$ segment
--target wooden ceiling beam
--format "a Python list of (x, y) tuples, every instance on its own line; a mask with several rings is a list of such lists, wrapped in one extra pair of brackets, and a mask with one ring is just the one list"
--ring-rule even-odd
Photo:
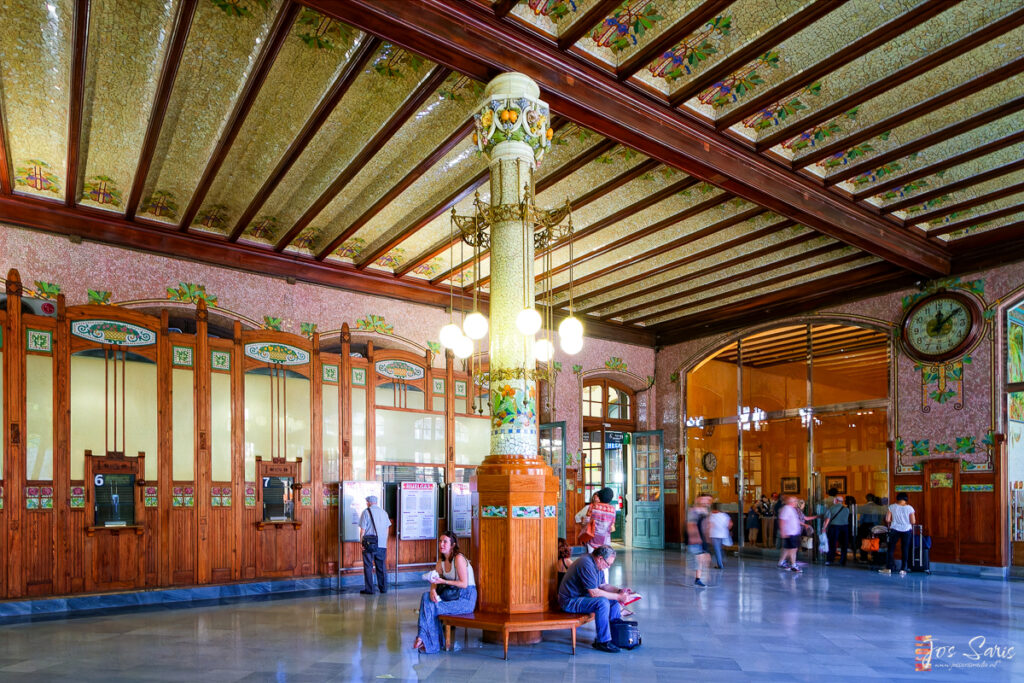
[[(803, 234), (745, 255), (741, 255), (724, 262), (717, 262), (696, 271), (679, 276), (658, 284), (659, 289), (666, 289), (702, 276), (758, 258), (762, 257), (783, 249), (801, 244), (815, 238), (815, 233)], [(674, 269), (712, 257), (722, 251), (719, 246), (694, 253), (660, 267), (653, 271), (638, 274), (615, 282), (577, 296), (584, 299), (602, 295), (640, 282), (654, 275), (670, 272)], [(581, 312), (590, 312), (603, 309), (622, 302), (635, 300), (636, 292), (630, 292), (613, 299), (577, 308)], [(790, 221), (772, 226), (776, 231), (781, 231), (793, 225)]]
[[(422, 83), (416, 89), (373, 135), (318, 198), (308, 207), (292, 227), (279, 239), (274, 247), (275, 251), (282, 252), (334, 199), (363, 169), (364, 167), (381, 149), (430, 98), (448, 75), (440, 71), (441, 67), (435, 67), (435, 71)], [(322, 260), (347, 239), (354, 231), (351, 225), (316, 255), (317, 260)]]
[[(840, 152), (844, 151), (884, 133), (895, 129), (913, 120), (960, 101), (965, 98), (1024, 71), (1024, 55), (981, 78), (972, 79), (957, 87), (927, 99), (893, 116), (856, 130), (853, 134), (829, 143), (814, 147), (813, 151), (794, 160), (794, 166), (807, 167)], [(949, 128), (934, 131), (933, 136), (940, 136)], [(945, 136), (949, 137), (959, 133), (953, 133)]]
[(192, 197), (184, 212), (178, 229), (183, 232), (187, 232), (196, 216), (246, 119), (278, 55), (289, 35), (293, 24), (302, 6), (290, 0), (284, 0), (266, 40), (229, 117)]
[(970, 161), (1024, 141), (1024, 130), (1009, 135), (920, 168), (910, 173), (886, 180), (863, 190), (854, 192), (853, 197), (854, 201), (861, 201), (869, 197), (875, 196), (896, 188)]
[(932, 211), (911, 216), (905, 224), (915, 224), (926, 223), (934, 219), (960, 212), (993, 201), (1019, 193), (1024, 192), (1024, 183), (1018, 183), (1014, 185), (1005, 186), (993, 192), (957, 203), (942, 206)]
[(1009, 225), (974, 235), (970, 235), (956, 240), (956, 246), (954, 262), (955, 273), (973, 272), (1024, 260), (1024, 220)]
[(511, 11), (519, 2), (519, 0), (495, 0), (492, 7), (495, 17), (502, 18), (508, 15)]
[(0, 108), (0, 194), (8, 195), (13, 192), (14, 180), (11, 163), (6, 141), (6, 133), (4, 123), (2, 108)]
[[(83, 207), (68, 207), (46, 200), (15, 195), (0, 197), (0, 221), (55, 234), (73, 235), (101, 243), (273, 277), (293, 277), (300, 281), (431, 306), (447, 308), (451, 295), (448, 288), (433, 287), (424, 282), (398, 279), (390, 274), (360, 271), (347, 264), (321, 262), (306, 256), (279, 253), (257, 246), (218, 240), (212, 243), (208, 235), (181, 232), (154, 224), (129, 221), (109, 212)], [(655, 335), (638, 327), (592, 322), (587, 329), (590, 337), (653, 347)], [(455, 292), (456, 304), (472, 305), (472, 299)], [(480, 298), (481, 309), (487, 311), (487, 296)]]
[(64, 202), (66, 206), (72, 207), (76, 205), (78, 197), (80, 175), (83, 167), (81, 146), (87, 63), (87, 54), (90, 18), (90, 0), (76, 0), (73, 12), (73, 26), (71, 77), (69, 95), (69, 109), (67, 139), (66, 177)]
[(156, 88), (154, 100), (147, 125), (127, 202), (125, 206), (125, 218), (132, 221), (136, 215), (166, 115), (168, 105), (198, 4), (198, 0), (182, 0), (177, 13), (168, 48), (163, 61)]
[[(835, 242), (804, 253), (773, 262), (724, 278), (715, 281), (714, 286), (720, 286), (763, 274), (839, 250), (845, 245)], [(665, 303), (678, 298), (685, 298), (708, 288), (702, 286), (665, 296), (647, 303), (635, 304), (623, 309), (615, 309), (600, 316), (601, 320), (610, 320), (614, 318), (621, 318), (630, 314), (648, 307)], [(724, 270), (716, 264), (704, 270), (704, 274)], [(636, 297), (631, 295), (628, 300), (632, 300)], [(668, 287), (659, 287), (660, 290)]]
[(918, 194), (880, 208), (883, 211), (890, 214), (899, 211), (918, 205), (947, 194), (991, 180), (1024, 168), (1024, 157), (1017, 160), (929, 191)]
[(831, 119), (876, 96), (880, 87), (891, 90), (992, 40), (1024, 23), (1024, 8), (1020, 8), (1003, 20), (979, 29), (955, 42), (942, 48), (925, 57), (905, 65), (886, 77), (883, 84), (873, 84), (862, 90), (851, 92), (830, 105), (818, 109), (789, 126), (780, 126), (779, 129), (758, 142), (756, 146), (757, 151), (763, 151)]
[(1024, 94), (998, 107), (960, 121), (955, 124), (923, 136), (906, 144), (869, 158), (862, 162), (845, 166), (839, 172), (826, 176), (824, 180), (826, 186), (834, 185), (872, 170), (891, 162), (927, 148), (951, 138), (977, 128), (1024, 109)]
[[(317, 105), (295, 138), (289, 145), (269, 175), (265, 180), (237, 221), (228, 238), (232, 242), (237, 240), (244, 232), (258, 212), (334, 111), (376, 52), (381, 43), (377, 37), (365, 36), (363, 40), (342, 71)], [(436, 67), (428, 80), (444, 79), (449, 72), (443, 67)]]
[(621, 0), (598, 0), (590, 9), (585, 11), (583, 15), (569, 26), (557, 39), (557, 46), (559, 50), (566, 50), (581, 39), (595, 26), (604, 19), (612, 14), (621, 3)]
[(505, 68), (520, 71), (537, 81), (552, 110), (581, 123), (600, 134), (784, 216), (914, 272), (929, 277), (947, 273), (951, 254), (942, 246), (915, 234), (893, 232), (888, 221), (736, 144), (647, 98), (638, 98), (634, 89), (616, 81), (596, 68), (564, 54), (528, 32), (494, 19), (491, 13), (467, 3), (455, 5), (439, 0), (410, 0), (400, 3), (377, 3), (370, 0), (304, 0), (318, 10), (458, 69), (460, 64), (479, 72)]
[[(574, 287), (602, 278), (621, 269), (681, 248), (692, 242), (743, 222), (763, 211), (759, 208), (723, 220), (705, 227), (695, 233), (681, 237), (601, 269), (593, 271), (572, 281)], [(713, 255), (780, 231), (782, 225), (773, 225), (764, 227), (742, 236), (718, 244), (710, 249), (690, 254), (678, 261), (651, 269), (635, 276), (618, 281), (616, 284), (623, 284), (642, 276), (644, 279), (656, 276), (675, 268)], [(553, 288), (544, 294), (554, 296), (569, 290), (569, 282)], [(575, 298), (584, 298), (595, 295), (593, 291), (582, 295), (577, 294)]]
[(669, 96), (669, 103), (674, 107), (679, 106), (715, 83), (721, 81), (753, 60), (847, 2), (847, 0), (816, 0), (794, 16), (768, 30), (746, 45), (732, 52), (723, 60), (701, 71), (698, 77)]
[[(635, 167), (613, 178), (607, 182), (585, 193), (571, 202), (573, 209), (578, 210), (601, 197), (655, 169), (662, 164), (654, 159), (648, 159)], [(447, 272), (443, 279), (446, 279), (471, 267), (473, 262), (472, 257)], [(539, 258), (551, 251), (559, 248), (568, 244), (568, 240), (562, 240), (536, 253), (534, 257)], [(482, 250), (480, 257), (482, 259), (489, 255), (489, 250)], [(475, 285), (471, 284), (465, 287), (468, 291)], [(579, 238), (574, 236), (574, 240)]]
[(697, 313), (652, 328), (657, 334), (658, 345), (663, 346), (741, 328), (750, 324), (751, 315), (756, 315), (759, 322), (763, 323), (782, 319), (827, 306), (833, 307), (842, 303), (897, 290), (913, 284), (917, 276), (885, 263), (877, 263), (819, 280), (755, 297), (708, 312)]
[(720, 14), (734, 0), (705, 0), (702, 4), (695, 8), (686, 19), (655, 38), (631, 55), (621, 64), (616, 68), (616, 77), (621, 81), (628, 79), (646, 66), (660, 55), (673, 48), (683, 40)]
[[(1020, 212), (1024, 212), (1024, 204), (1017, 204), (985, 214), (967, 217), (957, 222), (932, 229), (926, 231), (927, 236), (931, 238), (955, 232), (971, 225), (998, 220)], [(957, 245), (962, 246), (959, 239)], [(989, 231), (984, 234), (986, 234), (997, 231)]]
[(715, 121), (715, 127), (719, 130), (728, 128), (748, 118), (763, 109), (799, 90), (812, 84), (831, 72), (863, 56), (878, 47), (899, 36), (950, 7), (949, 3), (935, 2), (926, 2), (899, 16), (895, 17), (858, 38), (837, 52), (830, 54), (823, 60), (788, 79), (769, 88)]

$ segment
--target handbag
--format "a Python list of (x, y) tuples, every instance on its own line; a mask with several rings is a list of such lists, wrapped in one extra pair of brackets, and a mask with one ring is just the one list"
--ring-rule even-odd
[(619, 620), (610, 623), (610, 629), (613, 643), (620, 648), (628, 650), (632, 650), (641, 645), (642, 639), (637, 622), (633, 621)]
[(877, 552), (880, 547), (880, 540), (877, 538), (863, 538), (861, 544), (861, 550), (867, 552)]
[(441, 601), (449, 602), (459, 599), (462, 590), (455, 586), (444, 584), (442, 585), (438, 585), (435, 590)]
[(364, 534), (364, 535), (361, 541), (364, 551), (370, 553), (375, 553), (379, 550), (377, 530), (374, 517), (371, 508), (367, 508), (367, 513), (370, 517), (374, 532), (373, 534)]
[(827, 554), (829, 551), (829, 544), (827, 535), (824, 531), (819, 534), (819, 549), (822, 554)]
[(801, 540), (801, 544), (802, 548), (810, 550), (813, 549), (813, 536), (804, 536)]

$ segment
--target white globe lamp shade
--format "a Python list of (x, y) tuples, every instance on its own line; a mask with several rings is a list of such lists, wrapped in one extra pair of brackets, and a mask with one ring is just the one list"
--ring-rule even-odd
[(538, 311), (533, 308), (523, 309), (517, 316), (516, 321), (517, 329), (525, 336), (533, 336), (540, 328), (542, 324), (542, 319)]
[(460, 359), (465, 359), (472, 355), (474, 348), (472, 340), (465, 336), (460, 336), (452, 348), (454, 355)]
[(582, 336), (578, 337), (573, 337), (561, 336), (560, 341), (561, 348), (567, 355), (574, 355), (580, 352), (583, 346), (583, 340)]
[(487, 335), (488, 329), (488, 323), (487, 318), (480, 313), (475, 311), (466, 317), (463, 323), (463, 330), (468, 338), (472, 340), (478, 340)]
[(562, 320), (559, 326), (558, 330), (560, 338), (582, 338), (583, 334), (583, 326), (578, 318), (571, 316)]
[(447, 348), (454, 350), (455, 346), (460, 338), (464, 338), (461, 329), (453, 323), (450, 323), (443, 326), (440, 330), (439, 337), (441, 344)]
[(547, 339), (539, 339), (534, 346), (534, 353), (537, 360), (541, 362), (547, 362), (551, 360), (555, 351), (553, 344)]

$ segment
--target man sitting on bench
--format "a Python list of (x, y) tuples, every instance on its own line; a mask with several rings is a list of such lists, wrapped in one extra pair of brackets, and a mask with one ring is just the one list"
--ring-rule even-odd
[(613, 564), (616, 556), (615, 550), (610, 545), (603, 545), (594, 549), (591, 554), (583, 556), (569, 568), (560, 586), (558, 593), (558, 601), (561, 609), (566, 612), (580, 614), (595, 613), (596, 638), (593, 647), (599, 650), (612, 653), (621, 651), (612, 641), (610, 623), (621, 619), (621, 603), (629, 598), (631, 590), (604, 583), (604, 571)]

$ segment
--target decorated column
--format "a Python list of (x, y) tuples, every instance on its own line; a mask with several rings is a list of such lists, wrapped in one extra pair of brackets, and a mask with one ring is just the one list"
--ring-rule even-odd
[[(482, 208), (490, 228), (490, 324), (489, 384), (491, 404), (491, 449), (472, 481), (475, 514), (473, 535), (478, 571), (479, 610), (509, 614), (547, 610), (554, 590), (557, 547), (557, 480), (538, 454), (537, 380), (533, 332), (523, 333), (523, 317), (529, 318), (534, 305), (534, 236), (533, 173), (550, 141), (548, 106), (538, 99), (539, 89), (531, 79), (519, 73), (503, 73), (488, 84), (476, 121), (475, 143), (489, 157), (491, 178), (491, 205)], [(524, 634), (520, 640), (530, 642), (540, 639), (538, 634)]]

